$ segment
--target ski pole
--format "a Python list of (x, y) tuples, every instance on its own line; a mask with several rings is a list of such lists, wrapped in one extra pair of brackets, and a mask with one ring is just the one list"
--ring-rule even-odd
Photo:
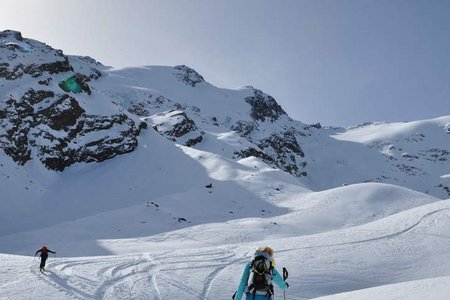
[[(283, 280), (285, 281), (288, 277), (288, 272), (286, 268), (284, 266), (283, 269)], [(283, 290), (284, 298), (284, 300), (286, 299), (286, 292), (287, 291)]]

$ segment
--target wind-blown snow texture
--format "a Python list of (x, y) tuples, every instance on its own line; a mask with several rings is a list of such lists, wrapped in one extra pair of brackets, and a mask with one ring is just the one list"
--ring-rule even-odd
[[(349, 128), (323, 128), (318, 124), (305, 124), (291, 119), (274, 98), (252, 87), (224, 89), (213, 86), (194, 70), (186, 66), (113, 69), (87, 57), (69, 56), (38, 41), (23, 38), (19, 32), (4, 31), (0, 33), (0, 250), (0, 299), (229, 299), (237, 287), (242, 267), (259, 245), (268, 244), (274, 248), (278, 267), (286, 266), (290, 271), (288, 299), (420, 299), (447, 299), (450, 270), (447, 255), (450, 244), (450, 199), (450, 158), (450, 116), (407, 123), (369, 123)], [(38, 271), (38, 262), (30, 256), (44, 243), (57, 252), (57, 257), (50, 257), (45, 275)], [(62, 82), (70, 82), (81, 88), (71, 91)]]

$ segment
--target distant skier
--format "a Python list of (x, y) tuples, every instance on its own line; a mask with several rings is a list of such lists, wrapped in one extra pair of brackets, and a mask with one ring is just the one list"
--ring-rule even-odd
[(50, 250), (44, 245), (41, 249), (36, 251), (35, 256), (40, 252), (41, 253), (40, 256), (41, 260), (40, 265), (40, 271), (45, 271), (45, 267), (46, 261), (48, 257), (48, 252), (55, 254), (56, 252)]
[[(274, 293), (272, 281), (276, 283), (281, 289), (287, 289), (289, 285), (279, 273), (275, 268), (275, 262), (273, 259), (273, 250), (267, 246), (262, 246), (256, 250), (255, 254), (252, 257), (250, 262), (245, 265), (237, 292), (233, 295), (233, 299), (240, 300), (245, 292), (246, 296), (245, 300), (272, 300)], [(283, 272), (288, 272), (283, 268)]]

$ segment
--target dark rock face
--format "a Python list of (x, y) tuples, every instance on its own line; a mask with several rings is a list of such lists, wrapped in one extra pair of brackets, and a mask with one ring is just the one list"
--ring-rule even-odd
[(36, 114), (42, 116), (42, 120), (49, 120), (46, 123), (51, 129), (59, 131), (62, 130), (67, 131), (69, 127), (75, 125), (79, 117), (85, 112), (79, 105), (77, 101), (73, 98), (67, 95), (63, 95), (62, 97), (57, 100), (51, 105), (45, 109), (36, 112)]
[(233, 125), (231, 126), (231, 130), (238, 132), (241, 136), (246, 137), (247, 137), (256, 130), (258, 129), (258, 123), (254, 121), (249, 122), (245, 121), (238, 121)]
[(282, 156), (286, 155), (286, 152), (289, 151), (293, 154), (298, 155), (301, 157), (305, 156), (295, 137), (295, 131), (285, 131), (280, 135), (276, 134), (272, 134), (270, 137), (263, 140), (261, 142), (259, 145), (262, 149), (269, 147), (275, 151), (278, 155)]
[(14, 65), (7, 63), (0, 63), (0, 78), (4, 78), (8, 80), (15, 80), (25, 75), (29, 75), (34, 78), (37, 78), (43, 75), (44, 71), (50, 74), (57, 74), (57, 73), (73, 71), (72, 67), (68, 61), (67, 57), (62, 56), (64, 60), (50, 63), (46, 63), (38, 65), (34, 64), (28, 65), (24, 65), (20, 63)]
[[(75, 162), (85, 162), (102, 161), (135, 149), (137, 145), (137, 140), (141, 127), (137, 127), (134, 121), (124, 114), (120, 114), (109, 116), (103, 116), (87, 115), (76, 99), (66, 94), (56, 94), (51, 91), (37, 91), (30, 89), (19, 99), (9, 99), (0, 105), (0, 147), (19, 164), (23, 165), (33, 158), (31, 154), (35, 153), (46, 167), (53, 170), (61, 171)], [(89, 133), (94, 133), (89, 143), (83, 143), (84, 138), (89, 139)]]
[(41, 80), (40, 80), (37, 82), (41, 85), (43, 85), (47, 86), (51, 83), (52, 79), (50, 76), (49, 78)]
[(236, 157), (245, 158), (253, 156), (261, 159), (265, 162), (269, 164), (275, 164), (275, 162), (273, 158), (269, 155), (260, 150), (259, 150), (255, 148), (248, 148), (241, 151), (238, 151), (234, 153)]
[(254, 96), (248, 97), (244, 100), (251, 105), (251, 110), (250, 115), (254, 120), (263, 122), (267, 120), (271, 122), (278, 120), (281, 115), (287, 115), (286, 113), (276, 101), (273, 97), (265, 94), (261, 90), (254, 89)]
[(177, 138), (183, 136), (188, 133), (198, 129), (193, 120), (188, 118), (187, 117), (183, 112), (182, 117), (183, 117), (181, 121), (177, 123), (174, 124), (173, 129), (165, 132), (166, 135)]
[[(0, 100), (0, 148), (21, 166), (36, 157), (50, 170), (61, 171), (75, 162), (99, 162), (134, 150), (138, 144), (137, 137), (146, 124), (142, 122), (138, 125), (118, 108), (117, 112), (105, 116), (90, 114), (80, 103), (72, 90), (65, 90), (52, 83), (54, 74), (61, 74), (72, 81), (82, 91), (90, 96), (92, 92), (87, 82), (98, 79), (102, 74), (97, 68), (102, 65), (88, 57), (66, 57), (61, 50), (57, 50), (39, 42), (22, 38), (21, 33), (10, 31), (2, 31), (0, 35), (0, 80), (15, 81), (25, 92), (21, 93), (19, 88), (14, 94)], [(27, 85), (36, 86), (33, 81), (40, 85), (41, 89), (31, 88), (26, 89)]]
[(268, 137), (257, 142), (258, 148), (248, 148), (239, 152), (235, 152), (236, 157), (244, 157), (254, 156), (260, 158), (269, 165), (274, 165), (287, 172), (297, 176), (306, 176), (306, 172), (301, 171), (306, 166), (306, 162), (302, 162), (299, 160), (305, 156), (295, 137), (295, 131), (287, 131), (280, 134), (273, 134)]
[(162, 113), (158, 114), (158, 116), (163, 121), (156, 123), (153, 127), (156, 131), (170, 140), (179, 142), (185, 145), (190, 147), (201, 142), (203, 139), (202, 134), (197, 132), (198, 128), (194, 121), (188, 117), (184, 111), (169, 111)]
[(254, 156), (260, 158), (268, 164), (275, 166), (287, 172), (297, 176), (306, 176), (306, 173), (302, 170), (307, 164), (301, 160), (305, 155), (297, 140), (297, 136), (305, 136), (305, 134), (293, 128), (285, 128), (278, 132), (267, 132), (259, 128), (264, 128), (263, 124), (267, 122), (273, 123), (280, 119), (282, 115), (288, 116), (285, 112), (272, 96), (266, 95), (259, 90), (252, 88), (254, 95), (243, 99), (251, 105), (250, 117), (254, 120), (250, 121), (244, 121), (240, 120), (231, 126), (231, 130), (235, 131), (240, 135), (256, 146), (241, 151), (235, 152), (235, 156), (240, 157), (245, 157)]
[(14, 39), (19, 41), (23, 41), (23, 38), (20, 32), (11, 30), (6, 30), (4, 31), (0, 31), (0, 39), (7, 39), (12, 37)]
[(188, 67), (184, 65), (178, 65), (180, 66), (175, 66), (175, 69), (180, 71), (179, 73), (175, 73), (175, 76), (184, 83), (193, 87), (195, 87), (196, 84), (201, 83), (205, 81), (203, 77), (193, 69)]
[(203, 137), (204, 136), (200, 135), (194, 138), (189, 139), (185, 142), (185, 146), (191, 147), (202, 142), (203, 141)]
[[(107, 117), (103, 117), (87, 115), (77, 123), (77, 126), (69, 132), (67, 139), (59, 139), (56, 147), (48, 147), (41, 149), (45, 156), (43, 160), (44, 164), (51, 169), (61, 171), (66, 167), (77, 162), (100, 162), (115, 157), (115, 156), (133, 151), (137, 147), (138, 143), (136, 138), (139, 134), (140, 128), (135, 127), (135, 123), (124, 114)], [(102, 137), (82, 145), (70, 148), (68, 143), (73, 143), (73, 140), (78, 140), (92, 132), (98, 133), (104, 131), (106, 134)], [(124, 130), (119, 131), (113, 136), (108, 135), (114, 127), (124, 127)]]
[[(39, 84), (44, 85), (48, 85), (51, 80), (51, 76), (44, 79), (41, 78), (44, 75), (50, 75), (68, 72), (73, 72), (72, 76), (75, 76), (80, 82), (85, 83), (93, 79), (97, 79), (101, 76), (101, 72), (94, 67), (101, 66), (101, 64), (88, 57), (71, 58), (87, 64), (82, 72), (75, 71), (68, 57), (61, 51), (39, 42), (22, 38), (20, 32), (6, 30), (0, 33), (0, 77), (9, 80), (16, 80), (28, 75), (34, 78), (39, 78)], [(1, 41), (2, 37), (5, 40)]]
[(137, 103), (130, 106), (128, 109), (129, 112), (138, 116), (143, 117), (147, 117), (150, 115), (150, 111), (147, 108), (145, 104), (141, 103)]
[(138, 102), (137, 103), (133, 102), (126, 107), (129, 112), (140, 117), (149, 117), (156, 111), (160, 111), (164, 109), (164, 107), (176, 109), (183, 109), (182, 105), (172, 101), (162, 96), (147, 95), (148, 99), (144, 101)]
[(50, 63), (47, 63), (39, 65), (30, 65), (25, 67), (24, 69), (24, 73), (30, 75), (35, 78), (42, 76), (44, 72), (48, 72), (50, 74), (57, 74), (59, 73), (73, 71), (72, 67), (68, 61), (67, 57), (64, 57), (62, 53), (61, 52), (61, 56), (65, 59), (63, 60)]
[(446, 186), (442, 184), (440, 184), (434, 187), (440, 188), (444, 191), (450, 196), (450, 187)]

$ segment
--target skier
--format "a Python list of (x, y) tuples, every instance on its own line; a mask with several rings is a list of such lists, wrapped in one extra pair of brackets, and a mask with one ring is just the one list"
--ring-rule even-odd
[(47, 248), (47, 246), (43, 245), (44, 246), (40, 249), (36, 251), (35, 256), (40, 252), (41, 253), (40, 256), (41, 260), (40, 265), (40, 272), (45, 271), (45, 264), (48, 257), (48, 252), (55, 254), (57, 253), (53, 251), (52, 251)]
[(272, 300), (274, 292), (272, 282), (273, 281), (282, 289), (286, 289), (290, 286), (284, 280), (280, 274), (275, 268), (275, 262), (273, 259), (273, 250), (267, 246), (263, 246), (257, 249), (250, 262), (245, 265), (237, 292), (233, 296), (233, 300), (240, 300), (245, 292), (246, 296), (245, 300)]

